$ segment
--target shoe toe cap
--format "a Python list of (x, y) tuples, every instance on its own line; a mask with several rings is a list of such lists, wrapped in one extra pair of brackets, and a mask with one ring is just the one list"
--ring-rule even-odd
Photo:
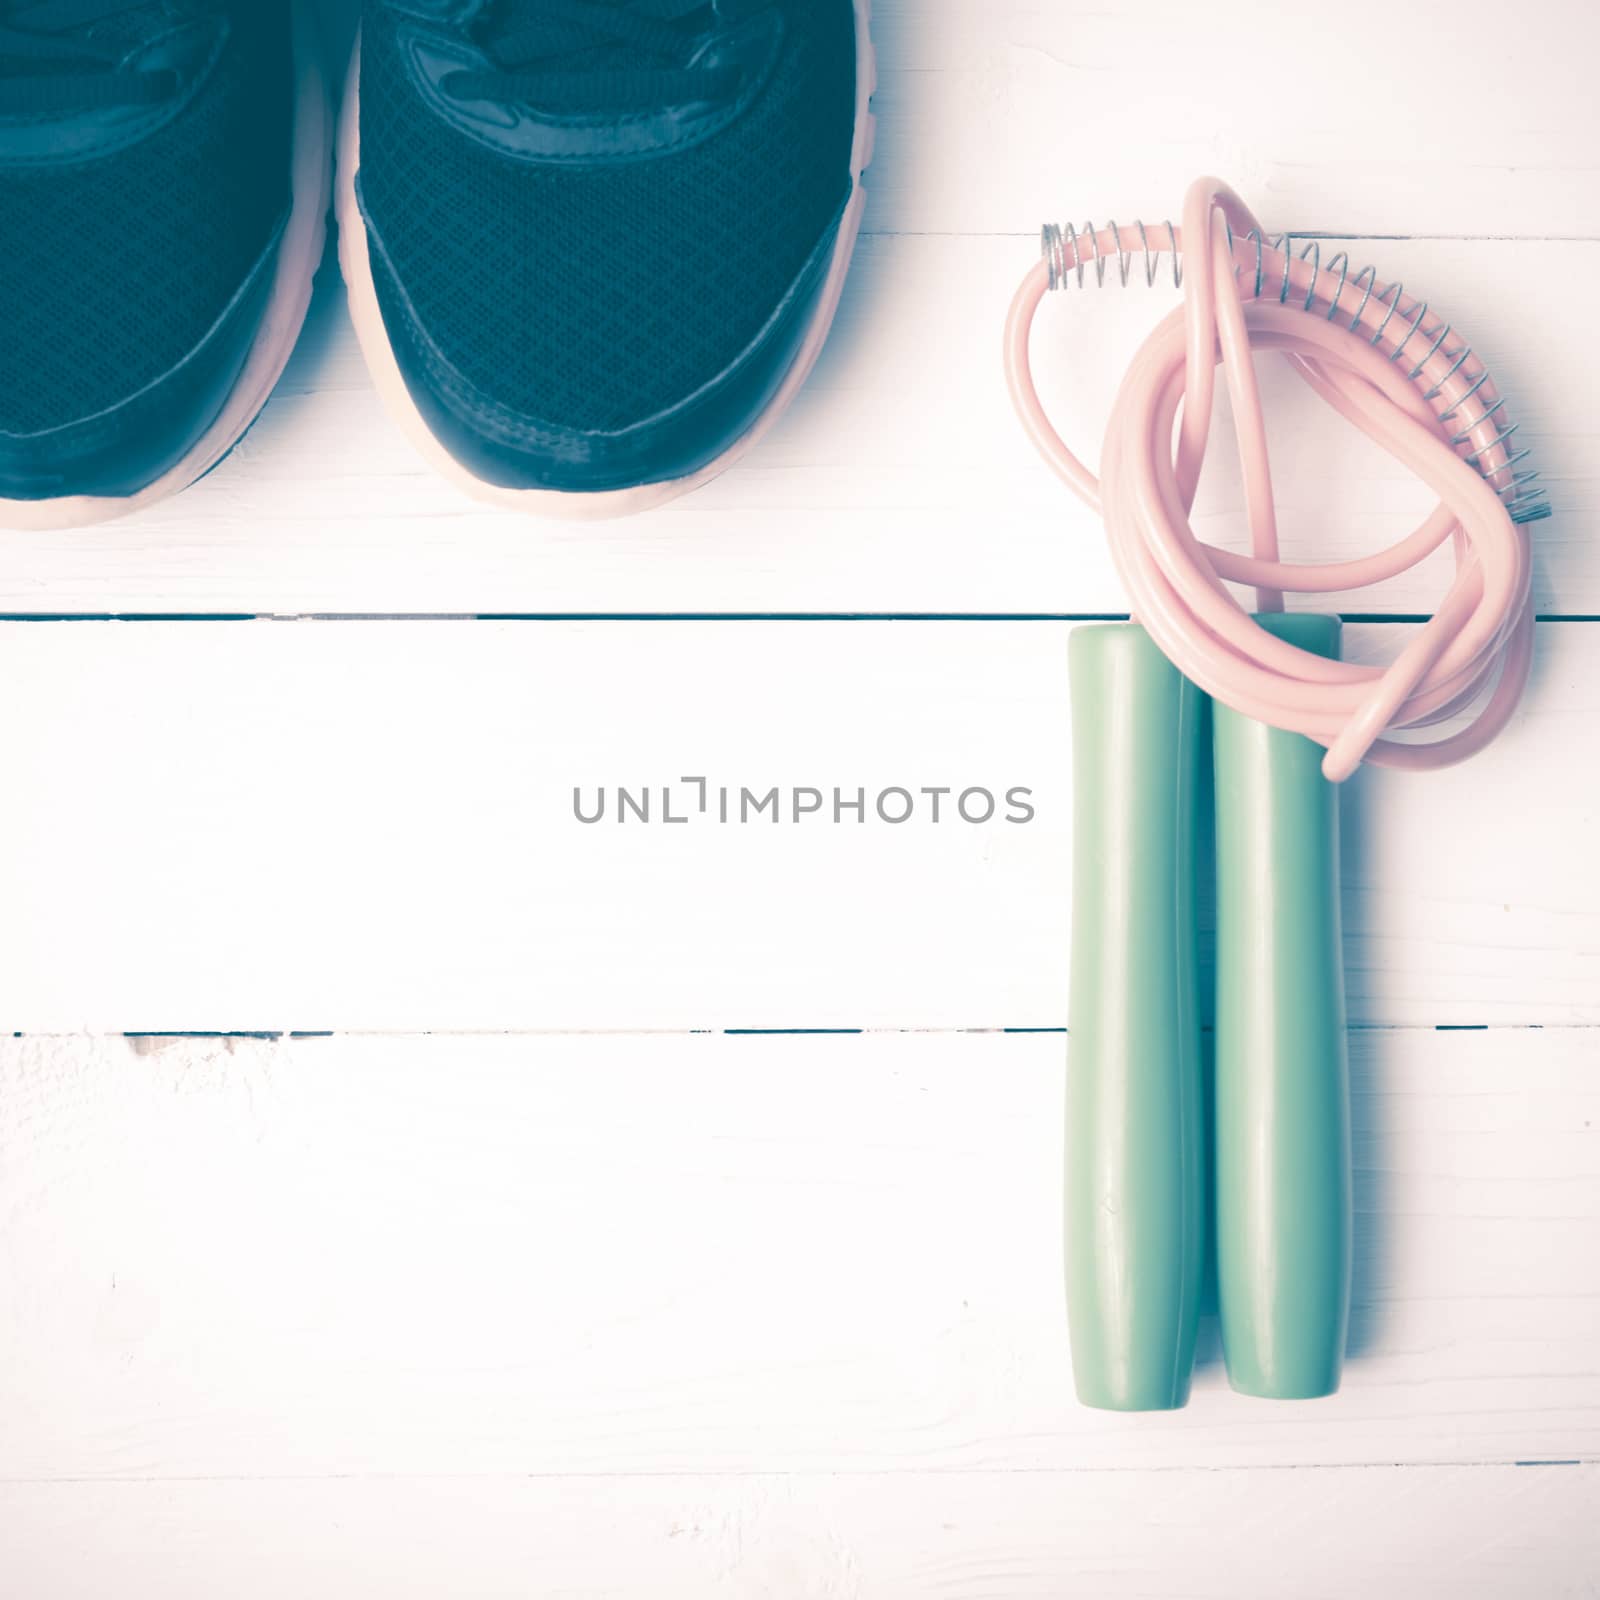
[(276, 257), (275, 240), (206, 335), (177, 363), (132, 394), (108, 398), (93, 410), (40, 428), (0, 427), (0, 500), (35, 502), (79, 496), (116, 499), (132, 497), (176, 468), (197, 447), (220, 412), (249, 355), (270, 294)]
[(699, 380), (676, 400), (622, 426), (597, 428), (573, 424), (557, 416), (535, 416), (502, 402), (483, 383), (469, 379), (431, 334), (375, 240), (369, 238), (377, 297), (389, 343), (412, 402), (435, 439), (474, 479), (495, 489), (600, 494), (686, 478), (713, 464), (749, 432), (775, 400), (825, 307), (840, 224), (833, 223), (754, 337), (720, 370), (694, 375)]

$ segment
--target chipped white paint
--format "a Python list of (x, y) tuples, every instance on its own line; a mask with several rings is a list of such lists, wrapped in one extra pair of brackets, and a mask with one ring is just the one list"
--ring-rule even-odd
[(814, 1473), (1472, 1462), (1595, 1455), (1600, 1444), (1600, 1378), (1595, 1359), (1600, 1091), (1590, 1030), (1417, 1030), (1361, 1030), (1352, 1035), (1359, 1237), (1351, 1366), (1339, 1397), (1295, 1407), (1228, 1392), (1209, 1333), (1191, 1407), (1135, 1420), (1079, 1408), (1071, 1397), (1059, 1286), (1062, 1039), (1059, 1035), (352, 1037), (282, 1041), (13, 1040), (0, 1047), (6, 1116), (0, 1153), (0, 1258), (30, 1294), (9, 1300), (0, 1345), (0, 1479)]

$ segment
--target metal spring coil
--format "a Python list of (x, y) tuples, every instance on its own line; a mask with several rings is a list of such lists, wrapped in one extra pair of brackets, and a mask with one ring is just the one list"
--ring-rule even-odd
[[(1388, 359), (1398, 364), (1408, 349), (1423, 351), (1407, 375), (1414, 381), (1441, 349), (1451, 365), (1423, 396), (1432, 405), (1459, 375), (1466, 387), (1435, 411), (1442, 423), (1466, 423), (1450, 437), (1453, 445), (1495, 488), (1516, 524), (1548, 518), (1553, 511), (1538, 473), (1523, 466), (1532, 451), (1508, 446), (1521, 424), (1498, 425), (1493, 438), (1469, 451), (1463, 449), (1486, 418), (1499, 418), (1506, 401), (1494, 391), (1487, 368), (1467, 344), (1446, 348), (1453, 327), (1442, 319), (1429, 322), (1427, 302), (1406, 299), (1402, 283), (1381, 284), (1371, 264), (1352, 272), (1348, 253), (1341, 249), (1323, 264), (1320, 240), (1309, 239), (1296, 251), (1291, 234), (1264, 235), (1252, 228), (1240, 239), (1224, 224), (1236, 282), (1248, 275), (1243, 299), (1275, 298), (1286, 306), (1293, 299), (1305, 312), (1321, 312), (1330, 323), (1344, 313), (1352, 332), (1360, 327), (1370, 306), (1383, 306), (1383, 317), (1369, 333), (1372, 345), (1383, 345), (1397, 316), (1400, 320)], [(1142, 256), (1145, 285), (1153, 287), (1161, 275), (1163, 254), (1169, 257), (1172, 287), (1183, 286), (1183, 259), (1177, 231), (1169, 220), (1150, 228), (1136, 221), (1137, 243), (1124, 242), (1124, 229), (1115, 222), (1103, 226), (1046, 223), (1042, 231), (1042, 250), (1051, 290), (1084, 285), (1091, 271), (1097, 287), (1103, 287), (1114, 262), (1119, 285), (1127, 287), (1134, 277), (1133, 263)], [(1293, 283), (1294, 261), (1310, 265), (1304, 285)], [(1108, 235), (1113, 245), (1108, 253), (1100, 243)], [(1346, 290), (1351, 293), (1354, 310), (1346, 309)], [(1493, 398), (1477, 399), (1487, 389)]]

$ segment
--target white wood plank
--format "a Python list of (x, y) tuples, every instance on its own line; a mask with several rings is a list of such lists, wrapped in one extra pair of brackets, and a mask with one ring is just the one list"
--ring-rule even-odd
[[(0, 1480), (549, 1475), (995, 1470), (1014, 1486), (1035, 1470), (1593, 1458), (1600, 1447), (1599, 1034), (1592, 1030), (1404, 1031), (1353, 1034), (1358, 1224), (1353, 1353), (1339, 1397), (1303, 1406), (1250, 1400), (1227, 1391), (1209, 1330), (1194, 1397), (1185, 1412), (1134, 1418), (1080, 1409), (1071, 1396), (1060, 1269), (1062, 1039), (1009, 1035), (344, 1038), (294, 1041), (9, 1040), (0, 1054)], [(1530, 1482), (1565, 1493), (1555, 1470)]]
[(1500, 1467), (1303, 1469), (1291, 1472), (913, 1473), (862, 1476), (310, 1481), (0, 1485), (0, 1556), (13, 1582), (35, 1600), (102, 1600), (107, 1593), (160, 1594), (164, 1600), (266, 1600), (325, 1591), (331, 1573), (348, 1600), (430, 1600), (442, 1593), (469, 1593), (477, 1600), (522, 1600), (531, 1593), (581, 1600), (693, 1600), (761, 1596), (779, 1600), (1037, 1600), (1183, 1596), (1221, 1600), (1341, 1600), (1355, 1592), (1391, 1600), (1582, 1600), (1600, 1568), (1594, 1512), (1600, 1466), (1555, 1469)]
[(1512, 14), (1494, 0), (1354, 0), (1332, 15), (1296, 14), (1262, 0), (1219, 0), (1203, 6), (1172, 0), (875, 0), (876, 31), (881, 51), (880, 130), (871, 226), (897, 230), (984, 232), (1032, 228), (1049, 216), (1162, 218), (1178, 208), (1185, 185), (1201, 172), (1224, 176), (1278, 226), (1398, 234), (1595, 236), (1600, 230), (1600, 122), (1589, 65), (1600, 50), (1600, 23), (1594, 8), (1559, 0), (1532, 0)]
[[(652, 515), (598, 525), (537, 521), (479, 507), (425, 468), (379, 408), (334, 285), (326, 282), (298, 356), (259, 425), (220, 470), (184, 496), (128, 522), (79, 532), (3, 535), (0, 612), (450, 613), (877, 612), (1101, 613), (1126, 607), (1099, 524), (1051, 478), (1020, 433), (1004, 392), (997, 347), (1007, 298), (1036, 253), (1030, 239), (911, 237), (865, 241), (834, 340), (796, 409), (745, 463), (702, 492)], [(1600, 543), (1591, 536), (1600, 496), (1600, 419), (1592, 400), (1592, 358), (1600, 343), (1600, 301), (1567, 291), (1600, 275), (1599, 243), (1383, 241), (1349, 247), (1432, 296), (1492, 361), (1560, 513), (1537, 527), (1539, 609), (1548, 614), (1600, 613)], [(1267, 369), (1286, 553), (1347, 558), (1408, 532), (1427, 504), (1414, 482), (1329, 413), (1288, 373)], [(1174, 297), (1141, 286), (1062, 296), (1042, 322), (1038, 365), (1066, 434), (1094, 459), (1113, 391), (1132, 352)], [(1445, 589), (1445, 564), (1336, 603), (1356, 612), (1431, 612)], [(1240, 498), (1224, 429), (1199, 504), (1202, 531), (1219, 540), (1238, 534)]]
[[(7, 767), (0, 816), (0, 1025), (24, 1031), (817, 1027), (1051, 1027), (1064, 1023), (1070, 869), (1070, 744), (1065, 623), (316, 623), (11, 624), (0, 629), (0, 740)], [(1346, 790), (1348, 971), (1352, 1018), (1377, 1023), (1579, 1022), (1600, 1020), (1600, 832), (1588, 761), (1600, 682), (1600, 631), (1550, 624), (1527, 711), (1508, 735), (1472, 764), (1433, 776), (1364, 773)], [(877, 796), (891, 786), (1032, 790), (1033, 822), (969, 825), (920, 797), (911, 823), (832, 821), (832, 790)], [(717, 822), (719, 787), (783, 791), (788, 821)], [(616, 786), (653, 789), (656, 823), (617, 822)], [(708, 780), (711, 810), (680, 827), (660, 823), (663, 785), (681, 817), (698, 797), (686, 774)], [(573, 818), (574, 788), (592, 808), (599, 785), (611, 788), (609, 821), (586, 827)], [(1394, 649), (1401, 628), (1351, 628), (1351, 651)], [(820, 790), (826, 817), (792, 821), (795, 789)]]

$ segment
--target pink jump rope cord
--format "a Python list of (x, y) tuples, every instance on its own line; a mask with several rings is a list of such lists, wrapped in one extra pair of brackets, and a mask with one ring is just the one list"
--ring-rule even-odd
[[(1529, 539), (1508, 505), (1522, 494), (1504, 404), (1481, 362), (1421, 303), (1363, 272), (1270, 242), (1238, 196), (1218, 180), (1201, 178), (1186, 195), (1181, 230), (1117, 227), (1075, 234), (1029, 273), (1013, 299), (1004, 336), (1008, 379), (1015, 407), (1045, 460), (1084, 502), (1101, 513), (1132, 610), (1162, 651), (1203, 691), (1253, 719), (1308, 736), (1327, 748), (1322, 770), (1332, 782), (1347, 778), (1363, 760), (1407, 769), (1438, 767), (1464, 759), (1488, 743), (1512, 715), (1528, 679), (1533, 635)], [(1321, 398), (1418, 475), (1440, 500), (1418, 529), (1379, 554), (1339, 563), (1293, 564), (1280, 561), (1262, 406), (1250, 358), (1254, 348), (1278, 351)], [(1031, 377), (1028, 339), (1040, 301), (1067, 273), (1117, 263), (1125, 283), (1135, 235), (1148, 263), (1163, 246), (1183, 262), (1184, 302), (1145, 341), (1124, 378), (1107, 424), (1099, 481), (1067, 447), (1046, 415)], [(1259, 611), (1281, 610), (1283, 592), (1322, 593), (1376, 584), (1417, 564), (1451, 538), (1456, 575), (1438, 611), (1386, 668), (1317, 657), (1266, 632), (1225, 588), (1224, 581), (1255, 586)], [(1232, 554), (1196, 539), (1188, 520), (1206, 449), (1219, 359), (1224, 367), (1243, 467), (1253, 555)], [(1471, 710), (1467, 725), (1429, 742), (1401, 742), (1386, 735), (1436, 726)], [(1527, 520), (1548, 510), (1543, 503), (1519, 513)]]

